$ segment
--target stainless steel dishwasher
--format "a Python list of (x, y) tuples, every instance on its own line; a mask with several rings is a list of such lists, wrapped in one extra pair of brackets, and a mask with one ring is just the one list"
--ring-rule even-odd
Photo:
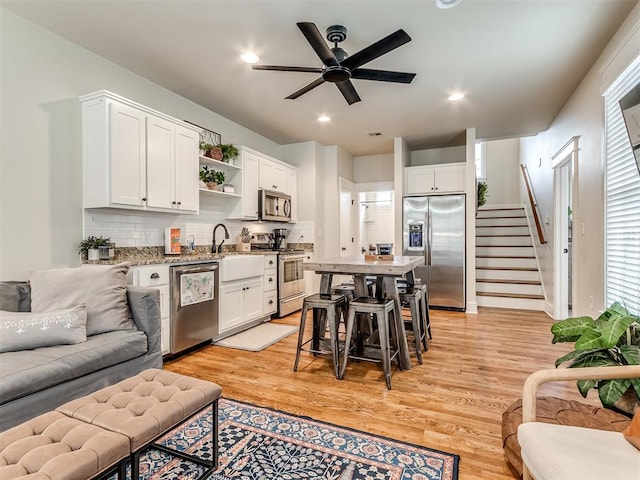
[(218, 311), (218, 264), (210, 262), (171, 266), (170, 269), (171, 305), (171, 329), (170, 354), (177, 354), (191, 347), (210, 341), (218, 335), (219, 328)]

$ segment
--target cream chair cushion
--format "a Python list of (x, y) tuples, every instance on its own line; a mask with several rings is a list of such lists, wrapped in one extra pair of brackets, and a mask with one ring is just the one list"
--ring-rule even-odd
[(549, 424), (540, 422), (530, 422), (519, 425), (518, 436), (523, 460), (536, 480), (591, 480), (599, 479), (636, 480), (640, 479), (640, 451), (636, 449), (623, 437), (622, 433), (570, 426)]

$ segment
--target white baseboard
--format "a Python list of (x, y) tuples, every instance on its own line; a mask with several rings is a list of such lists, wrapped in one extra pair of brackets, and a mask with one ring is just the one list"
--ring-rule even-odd
[(466, 305), (466, 312), (464, 313), (473, 314), (478, 314), (477, 306), (477, 302), (467, 302)]

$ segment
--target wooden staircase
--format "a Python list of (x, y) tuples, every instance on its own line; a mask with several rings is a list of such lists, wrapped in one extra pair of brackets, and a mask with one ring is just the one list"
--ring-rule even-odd
[(534, 253), (532, 240), (523, 207), (491, 206), (480, 208), (476, 218), (476, 290), (478, 306), (535, 310), (544, 310), (545, 299)]

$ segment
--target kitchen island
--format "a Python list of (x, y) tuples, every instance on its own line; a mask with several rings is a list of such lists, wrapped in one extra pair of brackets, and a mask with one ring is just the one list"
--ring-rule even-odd
[(399, 334), (398, 343), (400, 363), (403, 369), (407, 370), (411, 368), (409, 353), (401, 312), (401, 308), (398, 291), (396, 284), (396, 278), (405, 277), (409, 283), (413, 283), (413, 269), (424, 264), (424, 257), (394, 256), (393, 260), (386, 261), (382, 260), (365, 260), (364, 254), (316, 261), (307, 262), (302, 265), (303, 270), (310, 270), (322, 275), (320, 287), (320, 294), (330, 294), (333, 275), (352, 275), (356, 290), (356, 296), (368, 296), (366, 281), (366, 276), (374, 276), (378, 277), (376, 295), (395, 300), (394, 316)]

